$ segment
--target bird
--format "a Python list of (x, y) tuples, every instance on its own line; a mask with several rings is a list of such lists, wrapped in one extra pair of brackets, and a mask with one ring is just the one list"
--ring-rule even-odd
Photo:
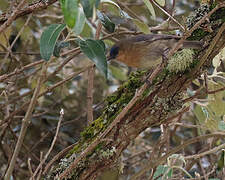
[[(161, 63), (163, 59), (167, 57), (169, 50), (178, 42), (181, 37), (181, 36), (174, 35), (160, 34), (140, 34), (142, 35), (137, 35), (132, 37), (126, 38), (119, 41), (112, 46), (108, 57), (108, 60), (115, 59), (125, 64), (130, 67), (145, 69), (149, 69), (154, 67)], [(188, 48), (199, 49), (203, 46), (201, 41), (193, 41), (185, 40), (182, 45), (181, 48)]]

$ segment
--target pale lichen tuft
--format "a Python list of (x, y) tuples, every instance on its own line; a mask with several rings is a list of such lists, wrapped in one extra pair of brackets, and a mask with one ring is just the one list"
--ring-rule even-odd
[(193, 62), (194, 55), (194, 51), (191, 49), (184, 49), (182, 50), (177, 52), (169, 59), (167, 68), (170, 72), (174, 73), (183, 72), (187, 70), (191, 65)]

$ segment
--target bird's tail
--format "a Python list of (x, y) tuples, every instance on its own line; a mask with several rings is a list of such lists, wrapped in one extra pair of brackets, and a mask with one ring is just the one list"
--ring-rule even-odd
[(183, 48), (187, 48), (200, 49), (203, 47), (203, 42), (199, 41), (184, 41), (183, 46)]

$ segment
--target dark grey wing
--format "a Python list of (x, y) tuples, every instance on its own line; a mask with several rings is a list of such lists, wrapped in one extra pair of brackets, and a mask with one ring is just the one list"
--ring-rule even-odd
[(181, 38), (181, 37), (174, 35), (157, 34), (156, 34), (150, 34), (146, 35), (138, 35), (131, 38), (130, 39), (131, 41), (136, 42), (142, 42), (144, 41), (150, 43), (148, 42), (153, 42), (159, 40), (164, 40), (173, 39), (177, 39), (177, 40)]

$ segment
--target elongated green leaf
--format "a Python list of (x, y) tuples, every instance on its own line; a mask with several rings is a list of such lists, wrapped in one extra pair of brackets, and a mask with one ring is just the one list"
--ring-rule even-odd
[[(225, 151), (223, 148), (219, 159), (217, 162), (217, 168), (218, 170), (222, 170), (224, 168), (225, 162), (225, 152), (223, 151)], [(209, 179), (212, 180), (217, 180), (215, 179)]]
[(88, 58), (94, 62), (96, 66), (104, 75), (107, 79), (107, 60), (105, 54), (105, 45), (103, 41), (99, 40), (86, 39), (88, 40), (85, 41), (79, 40), (79, 45), (81, 49), (81, 50)]
[(121, 9), (118, 4), (111, 0), (101, 0), (101, 3), (107, 3), (113, 5), (119, 9), (120, 11)]
[(115, 24), (111, 22), (111, 21), (105, 14), (100, 12), (101, 11), (97, 11), (97, 15), (101, 22), (104, 27), (111, 33), (113, 33), (115, 29)]
[(61, 7), (63, 12), (65, 21), (68, 26), (68, 27), (73, 28), (75, 24), (78, 11), (78, 0), (60, 0)]
[(100, 4), (101, 0), (94, 0), (96, 1), (95, 4), (96, 8), (98, 8), (99, 4)]
[[(150, 32), (148, 25), (143, 22), (142, 22), (137, 19), (135, 19), (128, 15), (125, 11), (121, 10), (121, 8), (114, 2), (110, 0), (101, 0), (101, 3), (105, 3), (110, 4), (116, 7), (117, 7), (118, 10), (121, 16), (125, 18), (131, 19), (135, 25), (136, 25), (138, 29), (146, 34), (149, 34)], [(101, 19), (99, 15), (98, 13), (99, 20), (100, 19)], [(148, 4), (150, 3), (149, 1)], [(151, 7), (151, 4), (150, 5)]]
[(173, 169), (171, 168), (168, 173), (167, 175), (168, 179), (171, 178), (172, 178), (173, 174)]
[(107, 4), (111, 6), (112, 7), (116, 7), (112, 9), (119, 10), (114, 13), (118, 13), (120, 16), (124, 17), (125, 16), (126, 17), (125, 13), (124, 15), (125, 12), (121, 9), (119, 5), (111, 0), (101, 0), (101, 4)]
[(165, 0), (154, 0), (161, 6), (165, 6)]
[(139, 30), (146, 34), (150, 34), (150, 31), (148, 25), (143, 22), (142, 22), (137, 19), (133, 19), (132, 17), (132, 20), (136, 26), (137, 26)]
[[(225, 114), (225, 100), (224, 102), (225, 96), (225, 91), (221, 91), (219, 92), (218, 92), (214, 94), (209, 94), (208, 98), (212, 100), (209, 101), (209, 103), (208, 107), (210, 107), (216, 116), (221, 117)], [(224, 85), (220, 84), (209, 83), (209, 86), (210, 90), (216, 90), (224, 87)]]
[(74, 33), (77, 35), (79, 35), (83, 30), (85, 23), (85, 16), (83, 10), (84, 9), (80, 7), (78, 11), (76, 19), (76, 23), (73, 29)]
[(80, 2), (83, 8), (85, 16), (88, 18), (92, 17), (93, 12), (93, 8), (96, 2), (96, 0), (80, 0)]
[(58, 38), (60, 34), (65, 27), (67, 25), (63, 24), (52, 24), (42, 33), (40, 41), (40, 52), (41, 56), (44, 60), (48, 61), (52, 55)]
[(152, 15), (154, 19), (156, 18), (155, 11), (152, 5), (149, 1), (150, 0), (143, 0), (143, 1), (149, 10)]
[(130, 16), (124, 11), (121, 10), (121, 14), (124, 18), (131, 19), (135, 25), (136, 25), (138, 29), (146, 34), (149, 34), (150, 32), (148, 25), (143, 22), (139, 21), (141, 20), (135, 19)]

